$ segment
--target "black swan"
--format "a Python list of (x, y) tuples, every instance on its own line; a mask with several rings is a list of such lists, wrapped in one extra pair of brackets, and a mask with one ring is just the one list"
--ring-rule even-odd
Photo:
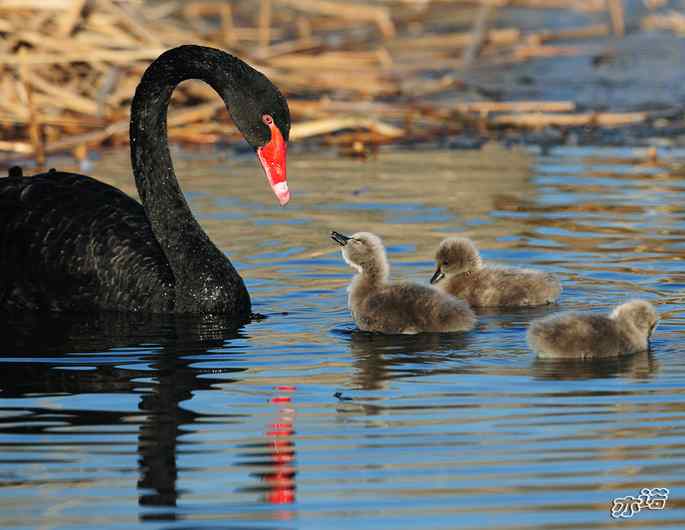
[(85, 175), (55, 171), (24, 178), (17, 167), (6, 178), (0, 178), (0, 310), (85, 312), (100, 311), (133, 311), (157, 313), (213, 313), (237, 319), (249, 319), (251, 308), (250, 298), (242, 279), (223, 252), (213, 244), (193, 216), (179, 186), (169, 153), (166, 126), (167, 109), (173, 89), (185, 79), (203, 79), (222, 97), (238, 129), (255, 151), (281, 206), (289, 200), (285, 164), (290, 125), (289, 110), (285, 98), (266, 77), (236, 57), (216, 49), (187, 44), (163, 53), (147, 68), (137, 88), (131, 107), (130, 144), (133, 170), (142, 205), (119, 190)]
[(425, 332), (446, 332), (471, 330), (475, 326), (476, 317), (465, 302), (432, 287), (405, 282), (399, 283), (388, 283), (389, 265), (384, 247), (380, 238), (372, 233), (364, 232), (357, 233), (349, 237), (334, 231), (330, 237), (342, 247), (343, 258), (357, 273), (349, 287), (348, 304), (357, 325), (362, 331), (373, 331), (388, 334), (413, 334)]

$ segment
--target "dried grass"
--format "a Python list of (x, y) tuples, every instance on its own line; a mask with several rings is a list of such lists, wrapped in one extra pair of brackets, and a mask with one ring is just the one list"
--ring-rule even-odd
[[(376, 2), (317, 0), (173, 1), (149, 3), (142, 0), (0, 0), (0, 151), (36, 158), (41, 164), (46, 154), (70, 150), (79, 156), (106, 143), (126, 143), (130, 100), (144, 67), (165, 49), (188, 42), (220, 47), (238, 55), (266, 73), (288, 96), (294, 120), (293, 141), (340, 132), (346, 147), (394, 141), (431, 138), (476, 122), (478, 129), (583, 125), (616, 126), (649, 118), (646, 113), (623, 115), (577, 113), (573, 102), (541, 102), (474, 101), (455, 104), (428, 96), (451, 94), (456, 101), (461, 91), (474, 89), (463, 80), (466, 68), (485, 61), (511, 62), (588, 52), (583, 46), (551, 45), (547, 43), (609, 35), (607, 23), (555, 31), (522, 32), (516, 28), (492, 28), (497, 12), (503, 5), (591, 10), (610, 10), (614, 32), (623, 32), (621, 2), (598, 0), (425, 1), (385, 0)], [(175, 110), (170, 114), (169, 134), (176, 141), (204, 143), (239, 139), (214, 93), (202, 84), (187, 83), (174, 92)], [(645, 24), (682, 31), (682, 20), (672, 13), (668, 19), (649, 17)], [(439, 23), (447, 18), (463, 21), (463, 31), (444, 33)], [(431, 79), (430, 73), (442, 68), (451, 72)]]

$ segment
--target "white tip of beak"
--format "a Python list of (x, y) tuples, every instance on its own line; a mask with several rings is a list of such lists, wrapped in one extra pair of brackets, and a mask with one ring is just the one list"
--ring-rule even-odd
[(277, 198), (281, 206), (285, 206), (289, 202), (290, 198), (290, 193), (288, 187), (287, 182), (283, 181), (276, 184), (272, 187), (273, 191)]

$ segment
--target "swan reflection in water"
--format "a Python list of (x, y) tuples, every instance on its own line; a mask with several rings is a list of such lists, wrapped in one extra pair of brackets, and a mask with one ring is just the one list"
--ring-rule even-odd
[(536, 357), (531, 366), (531, 376), (537, 379), (556, 380), (572, 380), (621, 377), (639, 380), (647, 380), (653, 378), (659, 370), (659, 363), (650, 352), (644, 351), (635, 354), (614, 358), (584, 359), (552, 359)]
[[(0, 315), (0, 363), (0, 390), (4, 399), (22, 397), (97, 394), (139, 394), (138, 412), (109, 410), (85, 410), (49, 407), (43, 408), (30, 407), (27, 415), (22, 417), (22, 427), (16, 427), (16, 414), (0, 422), (0, 434), (7, 434), (19, 429), (26, 435), (49, 435), (53, 443), (59, 444), (60, 429), (55, 429), (55, 422), (67, 424), (67, 434), (95, 426), (128, 426), (139, 422), (137, 442), (139, 505), (158, 508), (152, 511), (142, 510), (140, 517), (144, 520), (173, 520), (178, 517), (175, 509), (159, 510), (164, 507), (175, 508), (181, 493), (177, 487), (178, 471), (177, 462), (180, 434), (197, 431), (196, 423), (206, 415), (190, 410), (182, 405), (198, 390), (213, 390), (215, 385), (236, 382), (247, 369), (235, 367), (203, 369), (192, 366), (200, 359), (205, 360), (208, 351), (220, 349), (223, 356), (230, 355), (234, 340), (247, 337), (242, 329), (224, 318), (207, 316), (99, 314), (88, 317), (33, 313), (28, 314)], [(292, 444), (292, 425), (287, 426), (287, 413), (281, 413), (281, 420), (265, 428), (271, 451), (264, 464), (271, 469), (258, 478), (268, 485), (264, 502), (279, 503), (294, 498), (294, 448)], [(238, 417), (230, 412), (220, 419)], [(206, 372), (212, 372), (212, 378), (201, 377)]]
[(354, 359), (356, 372), (352, 381), (359, 389), (374, 390), (382, 389), (388, 380), (404, 377), (450, 373), (470, 372), (470, 360), (473, 356), (467, 350), (467, 346), (471, 340), (471, 334), (457, 333), (424, 333), (413, 335), (387, 335), (356, 330), (349, 334), (349, 347)]
[[(354, 359), (356, 371), (352, 382), (357, 388), (365, 390), (378, 390), (384, 388), (389, 380), (407, 377), (426, 376), (444, 374), (470, 374), (486, 372), (490, 374), (521, 372), (537, 379), (566, 380), (619, 377), (648, 380), (654, 377), (659, 369), (659, 363), (649, 351), (613, 359), (550, 359), (538, 358), (522, 347), (521, 354), (531, 359), (528, 369), (509, 365), (480, 365), (479, 356), (474, 356), (470, 345), (483, 339), (483, 335), (465, 334), (439, 334), (429, 333), (414, 335), (384, 335), (356, 330), (349, 332), (349, 347)], [(488, 318), (487, 326), (499, 330), (500, 335), (508, 328), (520, 328), (520, 316), (544, 314), (542, 310), (528, 310), (496, 319)], [(493, 312), (479, 311), (479, 317), (492, 316)], [(520, 334), (521, 330), (512, 329), (512, 334)]]

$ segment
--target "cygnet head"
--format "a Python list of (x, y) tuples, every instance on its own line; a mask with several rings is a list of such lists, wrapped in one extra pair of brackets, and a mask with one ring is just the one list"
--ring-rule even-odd
[(472, 241), (466, 238), (455, 237), (444, 239), (439, 246), (435, 256), (436, 264), (436, 270), (430, 281), (431, 285), (446, 277), (455, 276), (466, 272), (470, 272), (481, 268), (482, 262), (478, 250)]
[(330, 233), (332, 239), (341, 245), (343, 258), (352, 267), (360, 272), (378, 276), (380, 279), (385, 280), (389, 272), (389, 268), (382, 240), (374, 234), (367, 232), (362, 232), (356, 233), (351, 236), (346, 236), (340, 233), (334, 231)]
[(645, 300), (631, 300), (615, 308), (611, 314), (611, 318), (619, 322), (631, 323), (634, 326), (647, 337), (650, 337), (654, 330), (658, 320), (658, 315), (653, 305)]

